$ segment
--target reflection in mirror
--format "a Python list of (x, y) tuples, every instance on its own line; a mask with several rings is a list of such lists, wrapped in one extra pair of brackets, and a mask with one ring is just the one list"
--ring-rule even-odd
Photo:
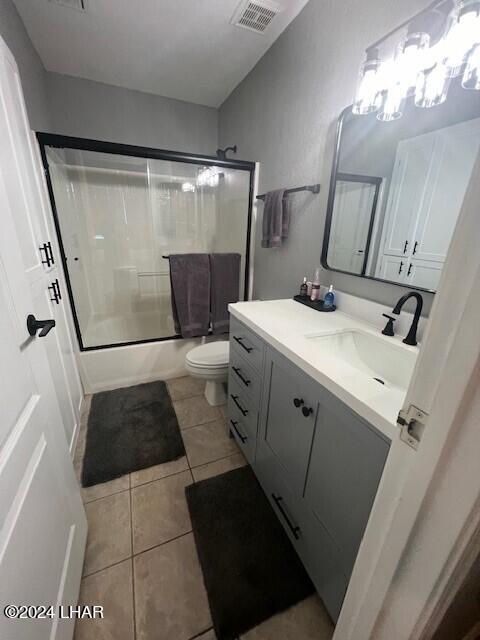
[(380, 122), (374, 113), (370, 115), (353, 115), (351, 108), (345, 110), (340, 120), (336, 157), (332, 176), (322, 261), (327, 268), (366, 277), (389, 281), (410, 287), (436, 291), (443, 265), (476, 157), (480, 148), (480, 93), (451, 86), (449, 100), (441, 105), (428, 109), (419, 109), (409, 100), (400, 119), (390, 122)]

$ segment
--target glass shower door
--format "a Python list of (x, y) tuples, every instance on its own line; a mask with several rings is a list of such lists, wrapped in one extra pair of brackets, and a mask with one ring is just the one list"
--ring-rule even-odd
[(173, 253), (222, 252), (239, 252), (245, 268), (249, 215), (250, 171), (226, 167), (222, 168), (175, 160), (139, 157), (79, 149), (59, 148), (46, 145), (45, 150), (54, 198), (58, 229), (61, 240), (81, 349), (88, 349), (175, 337), (171, 307), (169, 261), (164, 257)]

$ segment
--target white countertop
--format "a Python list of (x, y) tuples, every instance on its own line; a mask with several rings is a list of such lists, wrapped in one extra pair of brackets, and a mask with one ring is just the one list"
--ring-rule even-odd
[(358, 371), (343, 360), (335, 358), (325, 358), (320, 355), (318, 349), (312, 349), (312, 344), (307, 335), (312, 334), (327, 334), (333, 331), (353, 329), (371, 333), (382, 340), (394, 341), (403, 348), (418, 353), (418, 348), (403, 346), (401, 336), (389, 337), (382, 336), (378, 328), (364, 321), (345, 314), (338, 310), (332, 313), (322, 313), (307, 307), (293, 300), (286, 300), (241, 302), (229, 305), (230, 313), (260, 336), (265, 341), (281, 353), (390, 439), (394, 437), (398, 430), (396, 422), (398, 413), (404, 401), (405, 391), (383, 387), (376, 382), (358, 375)]

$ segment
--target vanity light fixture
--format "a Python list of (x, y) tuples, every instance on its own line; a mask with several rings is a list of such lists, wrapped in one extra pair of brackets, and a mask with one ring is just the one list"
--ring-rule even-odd
[[(393, 30), (366, 50), (366, 59), (361, 66), (360, 75), (352, 111), (357, 115), (364, 115), (378, 111), (377, 119), (387, 122), (401, 117), (405, 100), (413, 96), (416, 107), (427, 108), (439, 105), (446, 100), (451, 79), (462, 74), (462, 86), (467, 89), (480, 90), (480, 0), (456, 0), (452, 12), (450, 0), (435, 0), (426, 9)], [(436, 18), (443, 14), (443, 34), (434, 41), (430, 34), (415, 27), (434, 10)], [(389, 39), (406, 29), (406, 33), (396, 47), (394, 56), (382, 60), (378, 49)]]

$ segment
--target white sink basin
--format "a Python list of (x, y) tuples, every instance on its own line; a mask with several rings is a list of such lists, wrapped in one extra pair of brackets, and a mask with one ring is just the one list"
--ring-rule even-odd
[(304, 336), (312, 341), (312, 348), (319, 350), (319, 355), (326, 358), (338, 359), (354, 369), (364, 377), (375, 380), (385, 388), (400, 390), (405, 392), (411, 379), (417, 355), (416, 350), (399, 344), (393, 340), (358, 330), (344, 330), (328, 334)]

